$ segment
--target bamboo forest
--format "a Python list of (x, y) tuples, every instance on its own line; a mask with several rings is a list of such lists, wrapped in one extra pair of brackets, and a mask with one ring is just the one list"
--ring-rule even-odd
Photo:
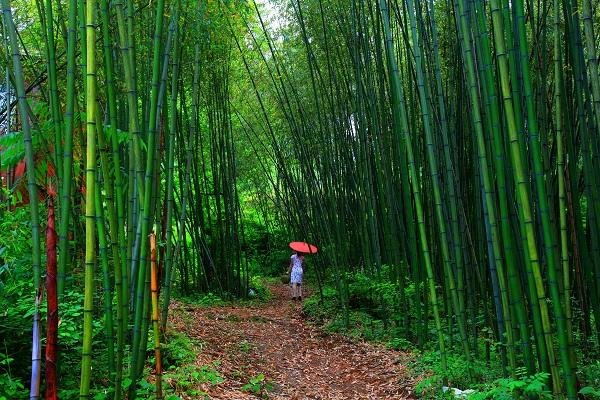
[(0, 0), (2, 35), (0, 51), (0, 399), (568, 399), (600, 399), (600, 0)]

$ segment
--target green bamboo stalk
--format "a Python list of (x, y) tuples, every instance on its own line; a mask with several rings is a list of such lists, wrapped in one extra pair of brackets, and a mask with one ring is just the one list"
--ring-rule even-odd
[[(562, 79), (563, 66), (561, 46), (561, 23), (559, 1), (553, 0), (555, 32), (554, 33), (554, 85), (555, 129), (557, 148), (557, 163), (559, 208), (560, 240), (560, 252), (561, 266), (563, 277), (564, 295), (565, 321), (568, 332), (572, 331), (571, 287), (570, 277), (571, 275), (571, 268), (569, 262), (567, 208), (566, 180), (565, 173), (566, 167), (565, 152), (563, 136), (563, 109), (562, 104), (563, 100)], [(568, 340), (569, 352), (572, 366), (576, 366), (576, 361), (574, 349), (574, 341), (572, 335), (568, 335)]]
[[(107, 93), (109, 121), (110, 123), (109, 130), (111, 138), (112, 161), (114, 181), (114, 187), (109, 170), (106, 152), (101, 154), (101, 162), (106, 191), (111, 242), (111, 248), (113, 256), (115, 293), (116, 297), (117, 317), (117, 329), (116, 342), (117, 348), (115, 370), (115, 399), (120, 399), (122, 395), (122, 389), (121, 384), (125, 334), (127, 326), (127, 283), (125, 271), (127, 267), (126, 260), (126, 249), (123, 190), (117, 128), (116, 95), (115, 96), (112, 48), (110, 41), (108, 1), (101, 0), (103, 50)], [(98, 143), (101, 149), (105, 149), (104, 135), (102, 130)], [(113, 203), (116, 199), (116, 207)]]
[(47, 62), (48, 68), (48, 80), (50, 84), (50, 103), (55, 136), (55, 163), (57, 180), (59, 184), (62, 177), (63, 170), (62, 163), (62, 143), (61, 132), (62, 122), (58, 92), (57, 75), (57, 68), (56, 53), (54, 35), (54, 20), (51, 0), (46, 0), (45, 10), (46, 16), (46, 41), (48, 58)]
[(582, 0), (582, 6), (581, 20), (583, 21), (585, 45), (586, 53), (587, 57), (586, 57), (592, 89), (592, 96), (593, 112), (596, 124), (596, 129), (600, 129), (600, 89), (599, 64), (596, 46), (597, 46), (594, 30), (594, 21), (592, 13), (593, 8), (590, 0)]
[(87, 144), (86, 157), (86, 196), (85, 200), (86, 208), (86, 222), (85, 226), (86, 232), (84, 294), (84, 310), (83, 337), (80, 392), (80, 399), (90, 398), (90, 388), (92, 353), (92, 334), (93, 304), (95, 253), (95, 198), (96, 184), (95, 180), (96, 162), (96, 66), (95, 58), (96, 54), (96, 0), (86, 0), (86, 7), (85, 24), (87, 53), (86, 68), (86, 140)]
[[(175, 167), (174, 161), (175, 155), (174, 151), (175, 147), (178, 116), (177, 110), (178, 90), (180, 67), (179, 60), (180, 56), (179, 31), (179, 3), (177, 3), (173, 18), (175, 23), (173, 64), (172, 69), (170, 113), (170, 123), (167, 162), (167, 202), (166, 221), (167, 225), (166, 232), (166, 239), (164, 269), (163, 294), (163, 307), (161, 319), (162, 332), (166, 327), (172, 282), (173, 248), (173, 233), (172, 224), (174, 196), (174, 189)], [(197, 73), (195, 68), (194, 73), (195, 78)]]
[[(136, 85), (136, 71), (133, 54), (135, 50), (134, 44), (128, 30), (129, 24), (126, 23), (125, 16), (125, 5), (122, 0), (116, 0), (115, 7), (117, 18), (117, 25), (119, 36), (119, 44), (123, 58), (122, 58), (126, 89), (129, 121), (128, 122), (130, 142), (131, 149), (133, 152), (130, 157), (133, 170), (129, 179), (135, 181), (135, 188), (140, 199), (139, 204), (144, 205), (144, 177), (143, 172), (141, 142), (142, 144), (139, 114), (139, 110)], [(133, 195), (134, 187), (130, 183), (129, 187), (130, 199)], [(130, 246), (127, 251), (131, 251)]]
[[(588, 87), (587, 76), (585, 72), (583, 48), (579, 22), (576, 17), (579, 13), (576, 2), (566, 0), (562, 3), (564, 16), (566, 36), (569, 50), (570, 60), (574, 75), (571, 82), (575, 99), (571, 113), (575, 114), (572, 119), (569, 113), (565, 113), (565, 120), (570, 122), (570, 129), (581, 137), (580, 153), (583, 159), (583, 166), (582, 170), (585, 184), (585, 194), (591, 207), (587, 208), (588, 231), (591, 238), (588, 252), (590, 256), (584, 264), (588, 281), (587, 289), (592, 300), (596, 332), (600, 332), (600, 314), (598, 304), (598, 293), (600, 293), (600, 275), (598, 271), (598, 263), (594, 261), (600, 259), (600, 247), (597, 238), (599, 230), (600, 219), (596, 216), (600, 215), (600, 194), (598, 188), (598, 176), (593, 165), (593, 158), (591, 154), (590, 137), (588, 133), (593, 131), (593, 118), (588, 117), (592, 112), (590, 102), (586, 101)], [(575, 183), (577, 174), (575, 171), (577, 163), (571, 163), (571, 170), (572, 193), (577, 193)], [(576, 150), (575, 141), (569, 134), (567, 142), (572, 154)], [(584, 235), (582, 219), (581, 217), (576, 221), (580, 227), (581, 237)], [(579, 206), (575, 200), (572, 204), (577, 213)], [(581, 240), (582, 247), (587, 247), (586, 241)], [(596, 284), (591, 283), (595, 274)], [(596, 345), (600, 347), (600, 342), (596, 341)]]
[[(497, 192), (499, 203), (500, 226), (510, 295), (514, 310), (515, 320), (520, 336), (520, 346), (524, 356), (526, 365), (530, 374), (534, 373), (533, 358), (529, 341), (530, 335), (518, 268), (513, 236), (511, 232), (509, 206), (507, 191), (505, 155), (500, 117), (495, 79), (492, 74), (492, 54), (489, 42), (483, 6), (480, 2), (475, 2), (480, 30), (481, 53), (484, 65), (484, 80), (489, 99), (489, 113), (488, 118), (493, 137), (493, 156), (497, 185)], [(540, 329), (534, 329), (539, 335), (537, 343), (541, 354), (546, 355), (545, 343)], [(538, 324), (538, 310), (536, 298), (532, 297), (532, 303), (534, 318), (534, 326)], [(542, 361), (542, 366), (547, 364)]]
[[(143, 203), (143, 217), (141, 233), (140, 260), (138, 271), (135, 308), (134, 331), (132, 351), (132, 381), (137, 382), (138, 377), (137, 373), (140, 367), (138, 360), (142, 351), (146, 350), (140, 348), (141, 336), (146, 334), (138, 330), (143, 326), (145, 297), (149, 298), (149, 290), (147, 291), (145, 286), (146, 280), (149, 276), (148, 263), (148, 245), (147, 240), (153, 216), (151, 214), (151, 204), (154, 163), (154, 148), (156, 132), (156, 112), (158, 100), (160, 69), (160, 53), (163, 23), (164, 5), (164, 0), (159, 0), (156, 9), (156, 17), (153, 41), (152, 84), (150, 110), (149, 129), (145, 176), (145, 183)], [(131, 394), (135, 394), (135, 384), (133, 384)]]
[[(594, 117), (596, 132), (600, 131), (600, 88), (599, 65), (595, 39), (594, 22), (592, 13), (593, 8), (590, 0), (583, 0), (581, 16), (584, 27), (584, 36), (587, 66), (589, 71), (588, 75), (591, 82), (591, 101), (592, 113)], [(591, 183), (592, 197), (591, 201), (594, 213), (596, 225), (596, 233), (600, 228), (600, 197), (597, 184)], [(598, 158), (597, 135), (590, 135), (592, 143), (592, 150), (596, 164)], [(600, 292), (600, 267), (596, 263), (596, 288), (591, 290), (596, 291), (596, 298)], [(590, 168), (590, 163), (587, 164), (588, 173), (595, 178), (593, 182), (598, 182), (594, 167)], [(594, 247), (598, 248), (597, 239), (597, 235), (592, 234), (592, 242), (597, 244)], [(596, 320), (597, 332), (600, 328), (600, 321)], [(597, 300), (595, 310), (600, 308), (597, 306), (598, 302)], [(597, 310), (596, 317), (600, 315)], [(583, 149), (588, 149), (586, 144)]]
[(78, 7), (76, 8), (78, 13), (79, 29), (80, 55), (80, 76), (82, 80), (83, 85), (83, 93), (87, 93), (87, 57), (86, 34), (86, 4), (85, 0), (78, 0)]
[(545, 182), (542, 178), (544, 174), (542, 163), (541, 149), (536, 112), (534, 108), (528, 56), (528, 50), (526, 38), (524, 8), (523, 0), (516, 0), (514, 3), (521, 61), (521, 66), (523, 78), (524, 94), (526, 103), (528, 127), (530, 134), (530, 148), (535, 179), (535, 184), (542, 228), (542, 232), (548, 275), (548, 281), (554, 314), (557, 326), (557, 333), (562, 367), (568, 399), (577, 399), (576, 381), (568, 349), (571, 333), (567, 328), (564, 315), (563, 304), (558, 285), (559, 278), (557, 264), (555, 260), (555, 248)]
[(467, 336), (464, 309), (461, 309), (460, 304), (456, 290), (456, 282), (452, 268), (450, 258), (447, 235), (446, 222), (443, 209), (443, 203), (439, 177), (438, 164), (434, 150), (433, 131), (431, 124), (431, 118), (428, 101), (426, 97), (424, 75), (422, 63), (421, 46), (421, 39), (418, 37), (415, 18), (415, 10), (413, 0), (407, 0), (408, 13), (411, 29), (411, 36), (413, 40), (413, 45), (412, 49), (415, 56), (415, 65), (422, 118), (426, 141), (426, 150), (433, 193), (436, 218), (445, 273), (445, 280), (448, 285), (449, 293), (454, 311), (457, 317), (460, 335), (464, 353), (470, 375), (470, 350)]
[(460, 308), (464, 310), (465, 295), (463, 265), (462, 242), (460, 232), (458, 212), (458, 204), (461, 200), (458, 196), (455, 182), (456, 178), (456, 174), (453, 160), (450, 153), (451, 149), (449, 138), (446, 106), (442, 87), (443, 83), (441, 75), (441, 65), (439, 57), (439, 44), (435, 13), (435, 7), (433, 0), (429, 0), (427, 4), (433, 42), (433, 47), (432, 52), (436, 87), (437, 101), (439, 109), (439, 119), (442, 136), (443, 151), (446, 170), (446, 179), (450, 208), (451, 233), (454, 250), (454, 262), (456, 266), (456, 270), (457, 292)]
[(533, 275), (536, 294), (538, 298), (542, 322), (550, 364), (555, 393), (560, 394), (560, 381), (558, 369), (553, 361), (554, 357), (553, 350), (553, 340), (544, 285), (541, 273), (536, 240), (535, 228), (533, 223), (532, 210), (521, 147), (519, 141), (509, 75), (509, 68), (505, 44), (502, 15), (499, 7), (498, 0), (491, 0), (491, 9), (495, 42), (496, 54), (498, 65), (506, 120), (510, 143), (511, 159), (514, 170), (517, 199), (521, 212), (523, 228), (527, 242), (528, 259), (525, 261), (530, 265)]
[(98, 252), (102, 269), (103, 300), (104, 304), (104, 325), (105, 332), (104, 334), (107, 348), (108, 368), (111, 380), (114, 380), (116, 372), (115, 365), (115, 357), (114, 344), (115, 340), (113, 320), (111, 279), (109, 269), (109, 261), (108, 256), (109, 248), (106, 238), (105, 219), (99, 185), (96, 189), (94, 195), (95, 212), (98, 240)]
[(466, 2), (461, 0), (458, 5), (460, 16), (460, 28), (462, 32), (464, 62), (466, 67), (473, 122), (477, 144), (477, 151), (481, 177), (483, 185), (483, 193), (492, 244), (493, 260), (501, 295), (502, 312), (506, 329), (508, 352), (511, 373), (515, 375), (516, 363), (511, 316), (508, 297), (508, 287), (505, 274), (496, 215), (496, 207), (493, 195), (494, 191), (489, 173), (488, 159), (481, 114), (481, 107), (478, 95), (472, 48), (469, 42), (466, 11)]
[(387, 4), (386, 0), (379, 0), (379, 7), (382, 17), (385, 38), (387, 65), (390, 81), (394, 120), (394, 131), (397, 137), (404, 141), (415, 207), (422, 255), (426, 270), (431, 305), (433, 310), (440, 352), (442, 370), (445, 376), (447, 372), (447, 360), (444, 335), (442, 328), (430, 254), (426, 231), (419, 181), (413, 153), (411, 138), (409, 134), (404, 97), (402, 91), (391, 32)]
[(66, 268), (69, 257), (69, 245), (68, 236), (69, 224), (71, 216), (71, 194), (73, 162), (73, 133), (76, 89), (75, 91), (75, 61), (76, 39), (77, 7), (77, 0), (70, 0), (69, 6), (67, 40), (67, 71), (66, 94), (66, 107), (64, 121), (64, 148), (63, 161), (62, 184), (60, 192), (60, 208), (59, 249), (58, 254), (59, 260), (57, 281), (58, 285), (58, 295), (61, 297), (64, 291)]
[[(124, 348), (124, 326), (123, 322), (122, 289), (121, 262), (119, 248), (117, 218), (115, 208), (115, 192), (109, 166), (110, 162), (107, 157), (110, 151), (105, 138), (105, 133), (100, 116), (97, 112), (96, 119), (97, 147), (100, 152), (100, 164), (103, 181), (97, 183), (97, 192), (104, 188), (106, 205), (108, 215), (109, 233), (102, 227), (102, 238), (99, 238), (99, 242), (104, 244), (105, 252), (109, 251), (108, 247), (105, 243), (110, 243), (110, 247), (114, 268), (114, 280), (117, 308), (117, 351), (116, 362), (114, 358), (114, 351), (112, 351), (112, 356), (109, 360), (110, 372), (114, 375), (115, 391), (115, 397), (120, 398), (121, 394), (122, 366), (122, 360)], [(96, 216), (96, 221), (100, 220), (104, 225), (104, 205), (102, 205), (102, 216)], [(112, 305), (111, 303), (110, 330), (113, 331), (112, 312)], [(111, 347), (115, 340), (115, 336), (111, 333)], [(97, 110), (101, 108), (97, 103)], [(112, 291), (109, 284), (108, 288)]]

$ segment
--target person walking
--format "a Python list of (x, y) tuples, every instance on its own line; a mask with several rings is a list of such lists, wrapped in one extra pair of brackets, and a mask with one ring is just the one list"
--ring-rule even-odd
[(288, 271), (290, 275), (291, 292), (292, 300), (302, 300), (302, 283), (304, 268), (304, 257), (301, 252), (296, 252), (291, 256)]

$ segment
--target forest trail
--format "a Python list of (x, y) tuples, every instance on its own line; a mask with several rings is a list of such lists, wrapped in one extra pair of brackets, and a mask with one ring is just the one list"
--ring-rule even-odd
[(368, 343), (353, 341), (340, 335), (324, 333), (320, 328), (311, 325), (303, 318), (301, 304), (289, 301), (287, 285), (271, 285), (272, 300), (263, 304), (214, 307), (203, 307), (174, 302), (171, 317), (171, 327), (205, 343), (195, 362), (200, 365), (220, 361), (217, 369), (225, 378), (224, 382), (211, 387), (202, 387), (212, 399), (251, 399), (260, 398), (260, 394), (252, 394), (241, 389), (252, 378), (264, 373), (264, 382), (271, 382), (271, 386), (263, 398), (296, 400), (311, 399), (412, 399), (413, 380), (405, 364), (410, 358), (406, 354)]

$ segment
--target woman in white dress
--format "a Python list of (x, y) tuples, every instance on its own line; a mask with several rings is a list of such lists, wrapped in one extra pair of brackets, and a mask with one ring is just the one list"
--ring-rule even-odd
[(290, 259), (290, 264), (288, 270), (288, 274), (290, 274), (290, 283), (292, 288), (291, 291), (292, 300), (302, 300), (302, 283), (304, 263), (304, 256), (299, 252), (295, 252)]

